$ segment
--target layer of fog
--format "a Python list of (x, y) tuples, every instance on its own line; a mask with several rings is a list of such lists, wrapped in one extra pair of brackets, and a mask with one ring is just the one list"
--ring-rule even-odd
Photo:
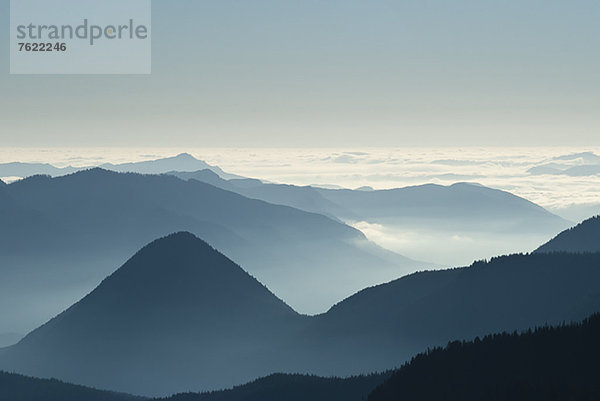
[(554, 234), (530, 233), (525, 234), (504, 232), (455, 230), (447, 229), (435, 229), (428, 227), (407, 226), (396, 224), (386, 224), (362, 222), (350, 222), (351, 225), (360, 230), (370, 239), (383, 247), (416, 260), (426, 260), (444, 267), (457, 267), (469, 265), (476, 260), (488, 259), (494, 256), (515, 253), (529, 253), (544, 243)]

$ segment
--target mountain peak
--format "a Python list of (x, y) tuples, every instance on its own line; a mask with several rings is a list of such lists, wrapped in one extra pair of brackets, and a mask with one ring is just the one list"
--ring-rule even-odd
[(183, 160), (188, 160), (199, 161), (195, 157), (188, 153), (184, 153), (186, 152), (179, 154), (178, 155), (174, 157), (174, 159)]
[[(66, 380), (116, 390), (159, 395), (190, 389), (190, 383), (204, 380), (218, 387), (228, 387), (244, 379), (268, 373), (270, 364), (252, 361), (262, 360), (267, 349), (284, 340), (288, 328), (302, 322), (303, 318), (237, 265), (205, 242), (188, 232), (177, 232), (152, 242), (143, 248), (83, 299), (44, 325), (35, 330), (3, 353), (0, 363), (10, 363), (11, 369), (42, 378), (49, 372)], [(242, 359), (247, 365), (240, 374), (235, 369)], [(34, 364), (26, 366), (29, 357), (36, 359)]]
[(182, 291), (188, 290), (194, 292), (212, 292), (216, 290), (223, 290), (230, 285), (235, 285), (240, 280), (254, 280), (237, 265), (212, 247), (207, 243), (189, 232), (181, 231), (160, 238), (148, 244), (139, 251), (112, 275), (107, 278), (98, 289), (105, 285), (117, 284), (119, 286), (126, 282), (135, 285), (142, 279), (145, 285), (134, 290), (140, 292), (151, 292), (157, 289), (177, 291), (172, 296), (182, 295)]
[[(89, 294), (62, 314), (50, 322), (50, 326), (69, 326), (74, 321), (82, 322), (86, 332), (95, 328), (99, 333), (106, 329), (106, 325), (117, 327), (131, 334), (151, 330), (159, 326), (177, 327), (190, 333), (198, 333), (210, 326), (225, 321), (245, 324), (275, 315), (297, 315), (293, 310), (235, 263), (213, 248), (207, 243), (189, 232), (177, 232), (151, 242), (140, 250)], [(40, 334), (33, 331), (33, 340)], [(26, 337), (24, 341), (31, 341), (31, 335)]]

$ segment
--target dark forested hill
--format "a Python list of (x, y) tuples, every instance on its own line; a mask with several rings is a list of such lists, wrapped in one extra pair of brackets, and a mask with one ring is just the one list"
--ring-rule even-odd
[(553, 328), (546, 327), (520, 334), (503, 334), (489, 335), (471, 342), (452, 342), (446, 348), (433, 350), (415, 357), (369, 396), (368, 401), (415, 401), (419, 400), (478, 401), (545, 401), (554, 400), (591, 401), (600, 399), (600, 366), (597, 362), (600, 358), (600, 315), (595, 315), (581, 323)]
[[(580, 320), (600, 310), (600, 254), (564, 254), (550, 254), (515, 255), (495, 258), (488, 262), (478, 262), (467, 268), (417, 273), (392, 282), (364, 290), (334, 306), (328, 313), (317, 317), (314, 327), (310, 335), (323, 339), (334, 339), (317, 352), (324, 356), (329, 355), (338, 365), (330, 364), (332, 371), (320, 370), (319, 374), (324, 375), (341, 372), (348, 368), (361, 365), (371, 371), (390, 368), (432, 345), (441, 345), (455, 339), (469, 339), (495, 332), (521, 330), (540, 325)], [(324, 367), (329, 365), (325, 357)]]
[(282, 401), (364, 401), (373, 389), (384, 382), (392, 373), (390, 372), (345, 378), (326, 378), (314, 376), (295, 374), (274, 374), (231, 389), (206, 393), (180, 393), (167, 398), (153, 399), (125, 394), (99, 390), (88, 387), (67, 383), (53, 379), (42, 379), (2, 372), (0, 370), (0, 401)]
[(363, 401), (375, 387), (381, 384), (391, 374), (385, 373), (353, 377), (344, 379), (338, 378), (326, 378), (314, 376), (294, 374), (274, 374), (228, 390), (196, 394), (197, 393), (178, 394), (161, 401), (293, 401)]
[(124, 394), (114, 393), (66, 383), (55, 380), (33, 378), (10, 373), (0, 372), (0, 401), (142, 401), (142, 398), (132, 396)]
[(585, 221), (572, 228), (562, 232), (553, 239), (536, 250), (536, 252), (544, 253), (553, 252), (600, 252), (600, 216), (596, 216)]

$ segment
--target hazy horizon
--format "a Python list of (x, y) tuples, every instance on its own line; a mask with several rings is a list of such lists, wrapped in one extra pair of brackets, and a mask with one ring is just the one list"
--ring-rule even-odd
[(0, 147), (0, 163), (16, 162), (47, 163), (59, 167), (81, 167), (144, 161), (176, 156), (182, 153), (188, 153), (199, 159), (233, 174), (282, 184), (339, 186), (352, 189), (367, 186), (377, 189), (388, 189), (430, 183), (449, 185), (458, 182), (473, 182), (514, 193), (555, 212), (572, 206), (600, 204), (600, 173), (577, 176), (534, 174), (527, 172), (531, 168), (549, 165), (564, 169), (575, 166), (600, 166), (600, 146), (512, 147), (361, 147), (304, 147), (266, 148), (220, 147), (81, 147)]
[[(275, 183), (350, 188), (369, 186), (375, 189), (388, 189), (433, 183), (446, 186), (461, 182), (471, 182), (506, 191), (529, 200), (570, 221), (574, 224), (600, 213), (600, 173), (574, 177), (566, 174), (538, 174), (531, 171), (548, 166), (562, 170), (583, 165), (600, 171), (600, 148), (588, 147), (547, 147), (495, 148), (491, 147), (433, 148), (356, 148), (341, 149), (321, 148), (179, 148), (6, 148), (0, 149), (0, 162), (18, 161), (51, 163), (59, 167), (73, 166), (78, 167), (152, 160), (173, 156), (185, 152), (231, 173)], [(531, 251), (559, 232), (519, 233), (486, 232), (456, 228), (452, 229), (403, 223), (346, 220), (345, 222), (360, 230), (371, 240), (383, 247), (414, 259), (445, 265), (469, 265), (473, 260), (488, 258), (499, 254)]]

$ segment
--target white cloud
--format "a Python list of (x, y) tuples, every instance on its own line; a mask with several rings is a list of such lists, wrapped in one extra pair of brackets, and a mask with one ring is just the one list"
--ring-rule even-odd
[[(109, 162), (116, 163), (145, 160), (175, 155), (184, 151), (233, 173), (275, 182), (303, 185), (326, 184), (353, 188), (368, 186), (378, 189), (433, 183), (449, 185), (458, 181), (476, 181), (480, 184), (512, 192), (552, 210), (559, 211), (579, 205), (600, 204), (600, 176), (578, 177), (528, 174), (527, 169), (556, 161), (578, 163), (583, 159), (595, 159), (600, 152), (600, 148), (541, 148), (530, 147), (522, 148), (377, 148), (355, 149), (327, 149), (215, 148), (194, 149), (180, 148), (48, 148), (43, 149), (23, 148), (0, 148), (0, 163), (9, 161), (46, 162), (62, 167), (69, 165), (82, 166)], [(346, 163), (336, 162), (341, 156)]]

